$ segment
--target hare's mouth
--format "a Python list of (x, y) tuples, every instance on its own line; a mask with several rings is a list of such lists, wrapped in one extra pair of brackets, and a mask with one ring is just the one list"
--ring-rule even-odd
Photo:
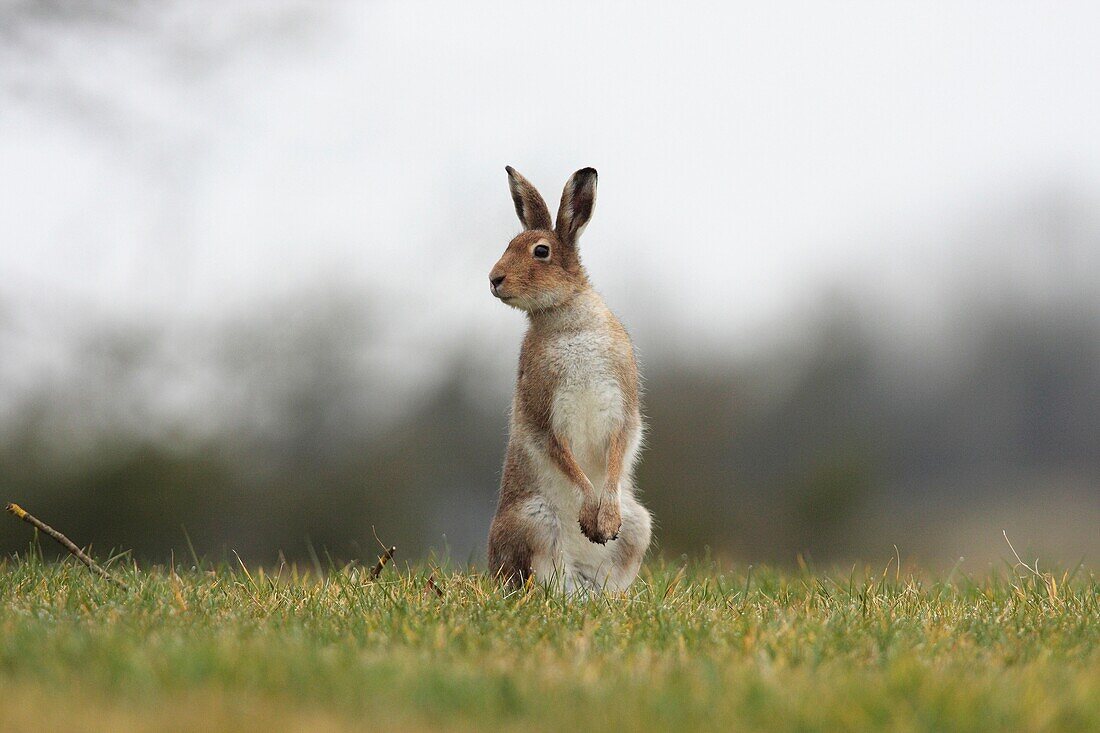
[(495, 297), (503, 303), (510, 306), (515, 306), (519, 300), (518, 296), (509, 295), (496, 293), (493, 293)]

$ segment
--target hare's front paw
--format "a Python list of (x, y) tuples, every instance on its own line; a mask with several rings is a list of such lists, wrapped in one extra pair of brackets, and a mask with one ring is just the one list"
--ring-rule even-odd
[(604, 497), (602, 501), (598, 499), (586, 500), (582, 505), (579, 522), (583, 534), (591, 541), (600, 545), (617, 538), (621, 525), (621, 518), (619, 502), (613, 498)]

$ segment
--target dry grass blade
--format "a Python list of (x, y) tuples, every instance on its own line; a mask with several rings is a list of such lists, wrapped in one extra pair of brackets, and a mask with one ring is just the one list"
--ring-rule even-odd
[(682, 566), (669, 582), (662, 597), (662, 601), (667, 600), (668, 597), (681, 581), (684, 577), (686, 573), (686, 568)]

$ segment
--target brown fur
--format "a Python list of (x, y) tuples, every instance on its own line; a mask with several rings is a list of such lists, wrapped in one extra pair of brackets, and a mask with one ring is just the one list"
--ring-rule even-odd
[[(491, 526), (489, 542), (489, 571), (513, 587), (521, 587), (530, 576), (534, 542), (527, 532), (527, 525), (515, 511), (498, 511)], [(509, 449), (504, 466), (500, 507), (517, 507), (528, 493), (521, 488), (530, 483), (525, 460), (516, 450)]]

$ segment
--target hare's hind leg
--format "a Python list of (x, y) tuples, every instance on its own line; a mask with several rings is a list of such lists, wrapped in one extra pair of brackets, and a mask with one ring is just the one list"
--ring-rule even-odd
[(614, 554), (614, 569), (608, 578), (605, 588), (610, 591), (619, 591), (626, 590), (637, 576), (643, 559), (650, 543), (652, 532), (652, 518), (649, 512), (634, 498), (633, 494), (624, 492), (621, 498), (622, 526), (617, 540), (609, 544)]
[(516, 526), (514, 517), (498, 514), (493, 520), (490, 532), (488, 552), (489, 572), (511, 588), (520, 588), (526, 583), (531, 571), (533, 550), (520, 528)]
[(557, 516), (547, 502), (539, 495), (527, 495), (499, 508), (491, 526), (489, 542), (489, 570), (513, 588), (521, 588), (532, 574), (539, 583), (552, 580), (556, 573), (555, 567), (560, 523)]

